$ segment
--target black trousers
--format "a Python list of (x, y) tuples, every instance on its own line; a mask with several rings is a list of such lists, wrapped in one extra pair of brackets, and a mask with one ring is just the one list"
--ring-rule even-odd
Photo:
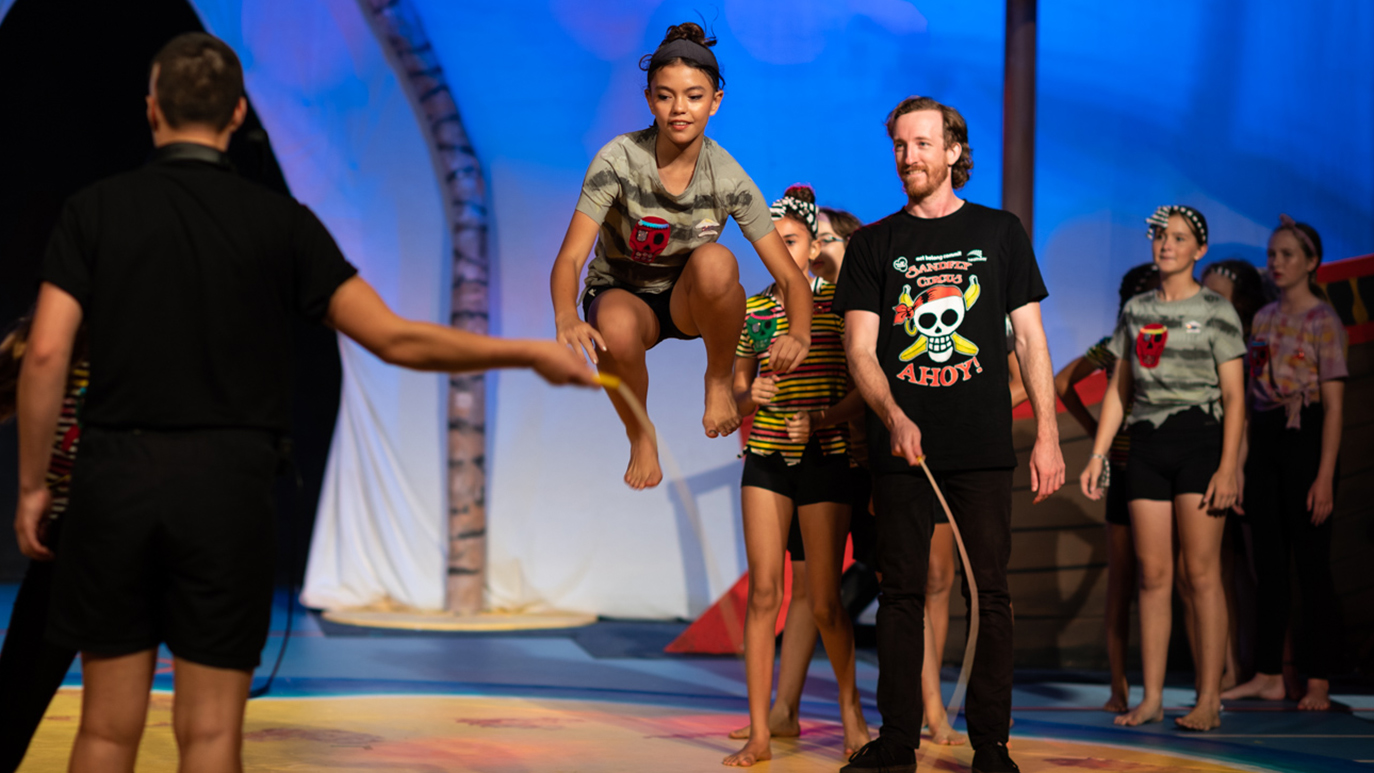
[(75, 658), (76, 652), (45, 641), (53, 568), (52, 562), (31, 562), (15, 601), (0, 657), (0, 773), (13, 773), (23, 760), (33, 735)]
[[(924, 649), (924, 608), (930, 546), (937, 500), (922, 469), (911, 472), (874, 474), (874, 493), (877, 527), (877, 566), (881, 576), (877, 630), (879, 666), (877, 701), (883, 720), (880, 735), (912, 749), (919, 747), (923, 710), (921, 683)], [(1006, 742), (1009, 733), (1013, 667), (1013, 630), (1007, 574), (1011, 546), (1010, 523), (1012, 470), (1007, 469), (936, 472), (935, 477), (948, 501), (966, 545), (979, 593), (980, 629), (965, 710), (971, 746), (977, 748), (992, 742)], [(966, 578), (962, 589), (966, 603), (971, 599)]]
[(1302, 409), (1300, 430), (1287, 429), (1284, 409), (1253, 413), (1250, 426), (1244, 505), (1252, 531), (1255, 569), (1258, 577), (1258, 619), (1256, 669), (1265, 674), (1282, 673), (1283, 647), (1291, 603), (1290, 559), (1296, 568), (1302, 608), (1302, 622), (1295, 638), (1299, 668), (1310, 678), (1327, 679), (1339, 656), (1340, 611), (1330, 570), (1332, 517), (1313, 527), (1305, 499), (1320, 467), (1323, 409), (1319, 403)]

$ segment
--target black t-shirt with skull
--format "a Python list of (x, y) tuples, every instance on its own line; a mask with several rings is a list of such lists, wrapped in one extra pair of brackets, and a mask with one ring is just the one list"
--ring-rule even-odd
[[(942, 218), (920, 219), (902, 210), (856, 232), (847, 247), (834, 300), (835, 311), (870, 311), (880, 316), (877, 356), (896, 402), (920, 429), (928, 466), (940, 470), (1011, 468), (1016, 464), (1011, 435), (1011, 412), (1007, 365), (1006, 313), (1047, 296), (1028, 236), (1016, 215), (967, 202), (953, 213)], [(869, 454), (876, 472), (909, 470), (904, 460), (891, 455), (889, 434), (870, 409), (868, 416)]]

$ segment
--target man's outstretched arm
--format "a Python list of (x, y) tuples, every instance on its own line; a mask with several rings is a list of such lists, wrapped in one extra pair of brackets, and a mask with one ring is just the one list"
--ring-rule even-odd
[(1031, 486), (1036, 495), (1034, 503), (1041, 502), (1061, 487), (1065, 478), (1065, 466), (1059, 444), (1055, 399), (1054, 376), (1038, 302), (1032, 302), (1013, 310), (1010, 314), (1015, 336), (1016, 355), (1021, 365), (1022, 379), (1037, 422), (1037, 435), (1030, 459)]
[(406, 319), (395, 314), (366, 281), (355, 275), (338, 287), (330, 301), (326, 321), (337, 330), (355, 341), (387, 363), (421, 371), (460, 372), (497, 368), (530, 367), (550, 383), (596, 386), (596, 376), (583, 360), (566, 347), (553, 341), (503, 339)]

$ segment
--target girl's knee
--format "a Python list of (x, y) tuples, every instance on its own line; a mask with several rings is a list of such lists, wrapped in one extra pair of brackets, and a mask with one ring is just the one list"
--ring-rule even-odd
[(1141, 565), (1139, 573), (1139, 585), (1141, 591), (1154, 591), (1170, 589), (1173, 583), (1173, 573), (1170, 567), (1155, 565)]
[(728, 292), (739, 286), (739, 270), (737, 261), (728, 249), (716, 243), (710, 243), (697, 248), (690, 257), (687, 264), (686, 271), (690, 272), (694, 290), (709, 295), (716, 295)]
[(748, 601), (750, 609), (762, 612), (778, 610), (781, 605), (783, 593), (780, 584), (768, 581), (756, 582), (751, 578), (748, 595)]

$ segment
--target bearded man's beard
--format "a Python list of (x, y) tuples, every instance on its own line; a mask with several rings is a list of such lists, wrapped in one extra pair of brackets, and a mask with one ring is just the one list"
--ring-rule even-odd
[(942, 165), (934, 168), (927, 166), (923, 182), (904, 179), (904, 186), (910, 201), (922, 201), (937, 190), (945, 181), (949, 177), (950, 169), (948, 165)]

